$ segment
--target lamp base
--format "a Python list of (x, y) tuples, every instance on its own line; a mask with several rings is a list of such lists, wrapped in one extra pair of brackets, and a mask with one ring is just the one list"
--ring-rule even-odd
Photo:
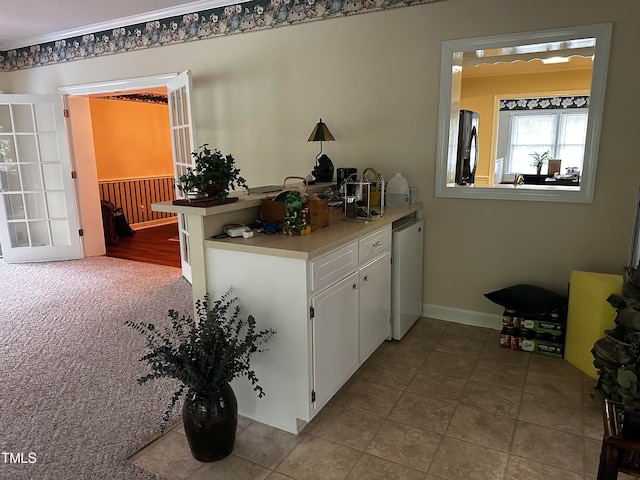
[(317, 159), (317, 165), (314, 169), (312, 173), (318, 182), (329, 182), (333, 181), (334, 168), (333, 164), (327, 155), (323, 154)]

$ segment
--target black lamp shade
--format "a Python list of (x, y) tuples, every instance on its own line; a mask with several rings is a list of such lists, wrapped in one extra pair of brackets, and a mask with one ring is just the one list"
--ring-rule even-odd
[(334, 141), (335, 139), (324, 122), (320, 118), (320, 120), (316, 125), (313, 130), (308, 140), (309, 141)]

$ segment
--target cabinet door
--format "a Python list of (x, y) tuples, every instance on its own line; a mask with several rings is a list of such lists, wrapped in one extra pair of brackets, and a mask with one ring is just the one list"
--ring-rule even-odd
[(359, 283), (360, 287), (359, 300), (359, 359), (360, 363), (364, 362), (389, 335), (390, 331), (391, 301), (391, 274), (390, 251), (359, 270)]
[(315, 401), (314, 409), (319, 411), (356, 370), (358, 366), (358, 277), (356, 272), (325, 290), (311, 299), (311, 303), (314, 313), (312, 321), (313, 351), (313, 366)]

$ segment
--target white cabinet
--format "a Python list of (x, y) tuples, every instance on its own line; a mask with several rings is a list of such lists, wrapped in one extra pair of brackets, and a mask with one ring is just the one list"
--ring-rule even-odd
[[(321, 409), (358, 368), (388, 336), (390, 323), (391, 275), (390, 264), (391, 229), (390, 223), (360, 238), (311, 259), (294, 258), (258, 253), (251, 253), (211, 247), (207, 249), (207, 290), (215, 298), (232, 286), (244, 314), (253, 314), (260, 328), (273, 328), (277, 332), (267, 346), (268, 350), (253, 357), (252, 366), (266, 395), (259, 400), (245, 377), (233, 381), (232, 386), (237, 397), (240, 414), (261, 422), (296, 433)], [(292, 240), (285, 237), (283, 242)]]
[(359, 275), (359, 362), (363, 363), (389, 335), (390, 329), (391, 295), (386, 293), (391, 291), (391, 255), (388, 251), (372, 262), (360, 268)]
[(357, 369), (359, 365), (358, 346), (358, 277), (357, 273), (352, 274), (311, 298), (312, 317), (313, 384), (312, 402), (315, 401), (314, 411), (320, 410)]
[(358, 265), (358, 242), (353, 242), (345, 246), (311, 261), (310, 266), (311, 277), (310, 280), (310, 287), (311, 291), (317, 292), (341, 279), (355, 271)]
[[(391, 226), (378, 230), (352, 243), (311, 261), (311, 283), (313, 290), (322, 290), (311, 297), (313, 332), (314, 386), (311, 397), (316, 399), (312, 409), (316, 412), (327, 402), (356, 370), (389, 335), (391, 310)], [(332, 284), (327, 279), (342, 281)], [(351, 273), (348, 277), (344, 278), (345, 273)], [(321, 289), (330, 284), (326, 290)]]
[(360, 266), (363, 266), (371, 260), (386, 252), (391, 250), (392, 232), (391, 227), (387, 227), (378, 230), (362, 238), (358, 242), (358, 261)]

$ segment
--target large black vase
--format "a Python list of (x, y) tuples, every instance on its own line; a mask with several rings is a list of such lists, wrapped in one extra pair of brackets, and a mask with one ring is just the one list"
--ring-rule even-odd
[(231, 385), (227, 384), (222, 387), (201, 393), (189, 392), (185, 400), (183, 408), (183, 420), (184, 428), (191, 452), (195, 459), (204, 462), (211, 462), (223, 459), (233, 451), (235, 440), (237, 424), (237, 401)]

